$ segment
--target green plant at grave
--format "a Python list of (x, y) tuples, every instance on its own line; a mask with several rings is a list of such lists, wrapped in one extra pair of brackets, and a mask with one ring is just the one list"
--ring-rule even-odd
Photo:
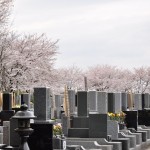
[(124, 123), (126, 114), (125, 113), (121, 111), (122, 112), (116, 113), (112, 113), (108, 112), (108, 117), (109, 115), (110, 120), (114, 120), (119, 122), (120, 123)]
[(53, 125), (53, 133), (56, 137), (58, 135), (62, 135), (62, 125), (60, 123), (56, 123), (58, 124)]
[(108, 112), (108, 117), (109, 115), (110, 120), (116, 120), (116, 115), (113, 113)]

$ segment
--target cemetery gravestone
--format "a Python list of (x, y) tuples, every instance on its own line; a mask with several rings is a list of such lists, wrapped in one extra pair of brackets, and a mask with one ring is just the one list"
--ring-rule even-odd
[(30, 94), (28, 93), (25, 93), (21, 94), (21, 105), (25, 103), (26, 104), (28, 105), (28, 110), (30, 110)]
[(89, 110), (86, 108), (89, 108), (88, 103), (89, 105), (87, 97), (87, 91), (78, 91), (77, 96), (77, 114), (78, 116), (82, 116), (83, 117), (88, 116)]
[(14, 115), (14, 111), (12, 109), (12, 93), (3, 93), (3, 109), (0, 113), (1, 124), (3, 124), (3, 121), (9, 121), (10, 118)]
[(60, 95), (55, 95), (55, 101), (56, 113), (56, 117), (57, 119), (61, 119), (61, 115), (62, 107), (61, 106), (63, 105), (62, 96)]
[(122, 96), (121, 98), (121, 93), (114, 93), (115, 104), (115, 108), (113, 109), (115, 109), (115, 113), (117, 113), (121, 111), (122, 109), (122, 98), (121, 100)]
[(108, 93), (108, 112), (115, 112), (114, 107), (115, 103), (114, 105), (114, 94), (112, 93)]
[(122, 99), (122, 111), (126, 111), (128, 106), (127, 103), (127, 93), (121, 93)]
[(18, 120), (16, 119), (12, 119), (11, 117), (10, 122), (10, 145), (17, 148), (20, 144), (20, 138), (18, 134), (18, 133), (15, 132), (15, 129), (18, 128)]
[(3, 93), (3, 110), (12, 110), (12, 93)]
[(75, 112), (75, 91), (73, 90), (68, 90), (68, 95), (69, 105), (70, 115), (73, 116), (74, 116)]
[(150, 110), (146, 109), (142, 110), (138, 110), (138, 124), (141, 125), (150, 126)]
[(3, 143), (7, 145), (10, 145), (10, 121), (4, 121), (3, 124)]
[(134, 94), (132, 93), (128, 93), (127, 96), (127, 100), (128, 108), (129, 110), (133, 110), (133, 107), (134, 103), (133, 105)]
[(78, 91), (77, 94), (77, 112), (78, 116), (76, 116), (72, 117), (72, 124), (71, 128), (68, 129), (68, 136), (71, 137), (89, 137), (89, 133), (87, 132), (89, 132), (88, 125), (89, 121), (88, 114), (89, 110), (87, 109), (89, 109), (87, 95), (87, 91)]
[(50, 112), (51, 110), (51, 116), (50, 117), (51, 119), (55, 118), (56, 114), (55, 100), (55, 98), (54, 94), (51, 94), (50, 97), (50, 103), (51, 107)]
[(142, 110), (142, 95), (140, 94), (135, 94), (134, 97), (134, 109), (137, 110)]
[(34, 115), (38, 117), (36, 118), (35, 122), (41, 121), (39, 122), (44, 121), (42, 122), (49, 121), (50, 119), (50, 88), (40, 87), (42, 88), (34, 88)]
[(113, 120), (108, 120), (108, 127), (107, 125), (108, 130), (108, 134), (112, 136), (110, 137), (113, 139), (118, 139), (119, 128), (118, 127), (118, 122)]
[(30, 136), (28, 140), (29, 145), (30, 149), (31, 150), (49, 150), (53, 148), (53, 141), (52, 136), (53, 138), (53, 132), (52, 130), (54, 121), (50, 120), (50, 94), (51, 96), (50, 88), (43, 87), (41, 88), (34, 88), (34, 113), (36, 117), (37, 115), (37, 120), (34, 120), (34, 123), (31, 123), (31, 128), (35, 129), (34, 130), (34, 131)]
[(121, 93), (108, 93), (108, 112), (110, 112), (117, 113), (121, 111), (122, 104), (121, 101), (122, 101), (121, 98)]
[(103, 114), (107, 114), (108, 110), (108, 99), (107, 98), (108, 96), (106, 92), (97, 92), (97, 109), (98, 113)]
[(53, 135), (52, 131), (53, 133), (53, 125), (51, 124), (41, 124), (35, 123), (37, 124), (31, 124), (31, 128), (35, 130), (34, 131), (29, 138), (28, 141), (29, 146), (30, 150), (52, 150), (53, 148), (53, 143), (52, 141)]
[(138, 122), (138, 113), (135, 109), (134, 111), (124, 111), (124, 112), (126, 115), (125, 120), (127, 128), (135, 128), (133, 129), (137, 130)]
[(150, 100), (149, 93), (144, 93), (146, 94), (142, 94), (142, 109), (146, 108), (150, 108)]
[(93, 112), (96, 111), (97, 111), (97, 92), (95, 91), (89, 91), (87, 97), (89, 104), (89, 111), (92, 111), (90, 112), (94, 111)]
[(89, 114), (89, 138), (106, 138), (107, 140), (108, 131), (107, 126), (107, 122), (108, 118), (107, 114), (96, 114), (92, 113), (94, 114)]

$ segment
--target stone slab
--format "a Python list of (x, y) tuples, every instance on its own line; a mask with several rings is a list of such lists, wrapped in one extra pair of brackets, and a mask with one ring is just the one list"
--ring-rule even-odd
[(73, 137), (84, 138), (88, 138), (89, 136), (89, 129), (87, 128), (69, 128), (68, 131), (68, 137)]
[(107, 114), (89, 114), (89, 137), (92, 138), (107, 138), (108, 133), (107, 124), (108, 117)]

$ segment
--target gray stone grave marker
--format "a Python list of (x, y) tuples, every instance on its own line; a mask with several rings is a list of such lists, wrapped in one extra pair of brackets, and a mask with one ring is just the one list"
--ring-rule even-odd
[(55, 95), (55, 99), (56, 113), (56, 118), (59, 119), (61, 118), (61, 113), (62, 107), (61, 106), (63, 105), (62, 96), (60, 95)]
[(110, 112), (117, 113), (121, 111), (122, 103), (121, 97), (121, 93), (108, 93), (108, 112)]
[(14, 147), (18, 147), (20, 144), (20, 138), (18, 134), (18, 133), (15, 132), (15, 129), (18, 128), (18, 120), (16, 119), (10, 119), (10, 145)]
[(108, 110), (108, 96), (106, 92), (97, 92), (97, 107), (98, 113), (103, 114), (107, 114)]
[(3, 124), (3, 143), (9, 145), (10, 145), (10, 121), (4, 121)]
[(25, 103), (26, 104), (28, 105), (28, 109), (30, 110), (30, 94), (28, 93), (25, 93), (21, 94), (21, 104)]
[(68, 90), (68, 95), (69, 105), (70, 115), (73, 116), (74, 115), (76, 110), (75, 107), (75, 90)]
[(134, 109), (137, 110), (142, 110), (142, 95), (140, 94), (135, 94), (134, 97)]
[(122, 100), (121, 93), (114, 93), (115, 103), (115, 113), (117, 113), (121, 111), (122, 109)]
[(108, 127), (107, 125), (108, 129), (108, 134), (112, 136), (110, 137), (113, 139), (118, 139), (119, 128), (118, 123), (117, 121), (112, 120), (108, 120)]
[(46, 121), (50, 120), (50, 88), (42, 87), (38, 87), (40, 88), (34, 88), (34, 115), (37, 116), (36, 120), (34, 121)]
[(95, 91), (88, 91), (88, 95), (87, 96), (89, 104), (89, 111), (97, 111), (97, 92)]

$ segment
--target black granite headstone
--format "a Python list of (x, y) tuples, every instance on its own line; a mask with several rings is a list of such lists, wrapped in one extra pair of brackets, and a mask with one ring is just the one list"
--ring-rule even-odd
[(89, 126), (89, 117), (73, 117), (72, 120), (72, 128), (88, 128)]
[(88, 116), (89, 109), (88, 111), (89, 107), (88, 106), (87, 91), (78, 91), (77, 96), (77, 101), (78, 99), (77, 106), (77, 112), (78, 116), (82, 116), (83, 117)]
[(108, 93), (108, 112), (115, 112), (114, 107), (115, 103), (114, 105), (114, 93)]
[(3, 110), (12, 110), (12, 94), (10, 93), (3, 93)]
[(1, 125), (3, 125), (3, 121), (9, 121), (11, 117), (15, 114), (15, 111), (13, 110), (4, 110), (6, 111), (1, 111), (0, 113)]
[(28, 93), (25, 93), (21, 94), (21, 105), (25, 103), (26, 104), (28, 105), (28, 111), (30, 108), (30, 94)]
[(142, 110), (138, 110), (138, 124), (141, 125), (150, 126), (150, 109), (146, 109)]
[(122, 111), (126, 111), (128, 106), (127, 105), (127, 93), (121, 93), (122, 95), (121, 94), (122, 98)]
[(89, 128), (69, 128), (68, 131), (68, 137), (72, 137), (85, 138), (89, 138)]
[(146, 108), (145, 107), (145, 94), (142, 94), (142, 109)]
[(77, 108), (77, 94), (75, 94), (75, 105)]
[(142, 109), (147, 108), (145, 109), (150, 108), (150, 98), (149, 93), (145, 93), (143, 94), (142, 95)]
[(31, 124), (31, 128), (34, 129), (33, 133), (29, 136), (28, 141), (28, 143), (30, 150), (53, 150), (53, 139), (52, 141), (53, 135), (53, 124), (42, 124), (34, 123), (36, 124)]
[(12, 93), (3, 93), (3, 109), (0, 113), (1, 125), (3, 125), (3, 121), (9, 121), (9, 120), (14, 114), (14, 110), (12, 110)]
[(138, 113), (135, 109), (134, 111), (124, 111), (124, 112), (126, 115), (125, 119), (126, 127), (129, 128), (135, 128), (133, 129), (137, 130), (138, 122)]

